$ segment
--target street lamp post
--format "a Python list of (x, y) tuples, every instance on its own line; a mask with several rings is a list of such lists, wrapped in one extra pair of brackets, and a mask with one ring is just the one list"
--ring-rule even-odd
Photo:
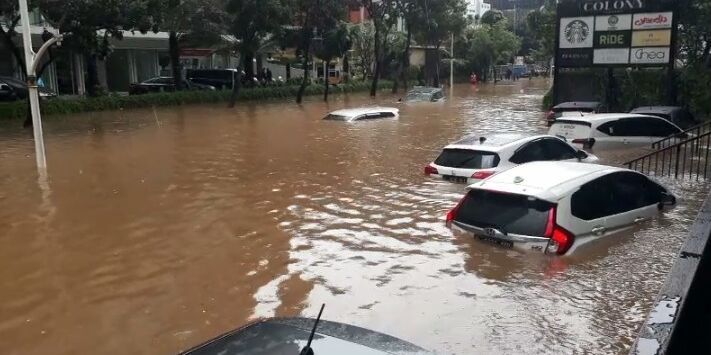
[(43, 44), (36, 54), (33, 51), (31, 36), (29, 16), (27, 0), (19, 0), (22, 33), (25, 56), (26, 72), (28, 91), (33, 127), (33, 131), (35, 147), (36, 163), (39, 170), (43, 171), (47, 168), (39, 102), (39, 97), (36, 74), (36, 70), (40, 60), (45, 52), (54, 44), (62, 41), (63, 37), (62, 35), (53, 38)]

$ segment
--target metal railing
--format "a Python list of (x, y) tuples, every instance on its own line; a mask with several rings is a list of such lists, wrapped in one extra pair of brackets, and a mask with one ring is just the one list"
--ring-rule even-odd
[(667, 147), (673, 145), (675, 140), (680, 139), (696, 136), (699, 136), (708, 132), (711, 132), (711, 121), (707, 121), (700, 124), (689, 128), (685, 130), (681, 133), (667, 137), (653, 143), (652, 146), (653, 149), (662, 149)]
[(673, 140), (666, 146), (648, 154), (625, 163), (627, 168), (658, 177), (671, 176), (675, 178), (694, 177), (699, 180), (702, 176), (705, 180), (708, 176), (709, 150), (711, 146), (711, 130), (701, 134), (696, 135), (681, 141), (677, 138)]

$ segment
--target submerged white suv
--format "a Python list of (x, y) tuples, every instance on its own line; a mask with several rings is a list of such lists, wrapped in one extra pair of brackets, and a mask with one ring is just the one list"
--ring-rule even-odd
[(669, 136), (676, 135), (680, 138), (684, 138), (684, 133), (678, 126), (657, 116), (620, 113), (611, 113), (609, 114), (593, 114), (577, 117), (567, 116), (557, 120), (551, 126), (548, 133), (552, 135), (563, 137), (572, 143), (587, 149), (614, 149), (628, 147), (649, 147), (653, 143)]
[(677, 200), (667, 189), (644, 175), (632, 170), (594, 164), (555, 162), (536, 162), (518, 166), (470, 186), (468, 192), (446, 216), (447, 225), (456, 230), (466, 232), (480, 239), (507, 248), (514, 248), (561, 255), (571, 253), (581, 246), (602, 237), (618, 233), (656, 215), (667, 206), (674, 206)]
[(448, 181), (464, 183), (473, 183), (484, 179), (498, 172), (508, 169), (517, 165), (534, 161), (579, 161), (592, 164), (598, 160), (596, 156), (582, 151), (574, 147), (560, 138), (555, 136), (512, 133), (502, 133), (489, 135), (476, 135), (468, 136), (456, 142), (445, 147), (436, 160), (425, 167), (424, 171), (426, 175), (439, 177)]

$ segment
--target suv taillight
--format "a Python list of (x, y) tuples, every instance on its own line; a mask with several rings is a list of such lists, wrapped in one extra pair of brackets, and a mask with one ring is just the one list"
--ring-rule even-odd
[(475, 172), (471, 177), (471, 178), (476, 179), (485, 179), (489, 177), (495, 173), (494, 171), (477, 171), (479, 172)]
[(438, 170), (434, 167), (430, 165), (427, 165), (424, 169), (424, 174), (427, 175), (434, 175), (438, 174)]
[(558, 255), (562, 255), (566, 253), (574, 243), (574, 235), (556, 224), (556, 216), (557, 210), (554, 206), (549, 212), (548, 221), (546, 227), (545, 236), (551, 238), (546, 249), (546, 253), (554, 253)]
[(468, 193), (460, 200), (456, 206), (449, 211), (446, 215), (446, 224), (448, 227), (452, 224), (450, 223), (455, 220), (458, 214), (459, 210), (468, 197)]

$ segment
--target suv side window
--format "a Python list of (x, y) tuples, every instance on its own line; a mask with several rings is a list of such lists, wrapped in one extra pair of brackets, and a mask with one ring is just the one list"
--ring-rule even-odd
[(580, 189), (573, 194), (571, 200), (571, 212), (573, 216), (588, 221), (608, 216), (612, 214), (612, 204), (614, 203), (613, 192), (610, 186), (608, 176), (604, 176), (582, 185)]
[(544, 146), (545, 152), (546, 160), (561, 160), (576, 159), (576, 152), (574, 148), (563, 142), (557, 139), (550, 138), (546, 138), (541, 141)]
[(654, 118), (650, 118), (646, 119), (648, 121), (644, 124), (648, 125), (650, 135), (656, 137), (667, 137), (674, 134), (682, 132), (676, 127), (667, 121), (663, 119)]
[(509, 160), (513, 163), (517, 164), (521, 164), (529, 162), (546, 160), (546, 151), (542, 140), (536, 140), (531, 142), (530, 142), (518, 149)]

